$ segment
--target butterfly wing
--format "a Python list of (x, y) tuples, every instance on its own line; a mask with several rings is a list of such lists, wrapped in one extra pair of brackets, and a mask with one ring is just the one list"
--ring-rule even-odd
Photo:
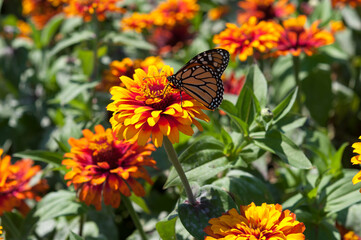
[(223, 84), (221, 77), (229, 62), (229, 52), (223, 49), (213, 49), (200, 53), (193, 58), (175, 74), (175, 80), (180, 87), (179, 88), (211, 110), (216, 109), (221, 103), (223, 99), (223, 90), (224, 92)]

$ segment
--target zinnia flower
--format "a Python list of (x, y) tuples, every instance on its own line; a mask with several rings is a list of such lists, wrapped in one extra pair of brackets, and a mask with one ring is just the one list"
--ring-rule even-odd
[(135, 12), (130, 16), (122, 19), (121, 24), (123, 30), (127, 30), (132, 29), (140, 33), (144, 28), (150, 28), (154, 26), (161, 26), (165, 27), (172, 28), (176, 25), (183, 25), (187, 23), (192, 19), (193, 19), (199, 10), (199, 6), (196, 2), (196, 0), (168, 0), (159, 4), (154, 10), (149, 13), (141, 13)]
[(48, 0), (22, 0), (22, 3), (23, 15), (31, 17), (31, 19), (34, 23), (35, 25), (38, 29), (42, 29), (51, 18), (62, 11), (63, 5), (64, 4), (60, 1)]
[(240, 61), (245, 61), (248, 56), (252, 56), (254, 53), (254, 49), (262, 53), (263, 53), (277, 46), (277, 42), (280, 36), (279, 31), (280, 26), (273, 22), (268, 22), (262, 21), (258, 23), (258, 21), (255, 17), (251, 17), (247, 22), (243, 24), (239, 27), (234, 24), (230, 23), (226, 23), (226, 29), (219, 34), (214, 37), (213, 41), (215, 44), (219, 44), (219, 47), (228, 50), (233, 58), (238, 54)]
[(84, 138), (76, 139), (72, 138), (68, 139), (71, 146), (71, 152), (64, 155), (65, 159), (63, 160), (62, 164), (71, 169), (64, 177), (68, 182), (68, 186), (72, 184), (79, 195), (79, 199), (88, 205), (93, 204), (97, 210), (101, 210), (101, 201), (102, 197), (106, 205), (110, 205), (115, 208), (119, 207), (121, 199), (121, 193), (125, 196), (130, 196), (132, 191), (138, 196), (145, 196), (145, 191), (143, 187), (136, 179), (141, 178), (149, 183), (153, 183), (144, 166), (155, 167), (156, 162), (150, 156), (155, 149), (152, 144), (146, 143), (144, 147), (132, 142), (119, 140), (110, 128), (105, 130), (103, 126), (97, 125), (94, 133), (87, 129), (83, 130)]
[(124, 9), (116, 5), (123, 0), (68, 0), (68, 5), (63, 9), (67, 16), (81, 16), (84, 20), (88, 22), (92, 19), (93, 15), (95, 15), (99, 21), (105, 21), (107, 13), (124, 13)]
[(219, 6), (214, 8), (213, 8), (208, 11), (208, 18), (213, 21), (217, 20), (224, 16), (225, 15), (229, 12), (230, 8), (229, 6)]
[(1, 157), (3, 153), (3, 149), (0, 149), (0, 217), (4, 212), (8, 212), (15, 208), (19, 210), (25, 216), (29, 210), (29, 208), (25, 201), (27, 199), (34, 199), (38, 202), (41, 198), (40, 194), (45, 191), (48, 187), (45, 180), (41, 180), (35, 184), (30, 184), (31, 179), (37, 174), (39, 173), (41, 169), (40, 166), (33, 166), (33, 161), (29, 159), (25, 159), (17, 161), (13, 164), (11, 164), (11, 157), (7, 155)]
[(351, 231), (347, 232), (343, 237), (342, 240), (361, 240), (361, 237), (356, 234), (355, 232)]
[(239, 95), (242, 89), (246, 79), (245, 75), (239, 76), (241, 77), (236, 77), (235, 71), (234, 73), (233, 71), (230, 75), (223, 78), (224, 92), (227, 93), (235, 95)]
[(260, 206), (256, 206), (252, 202), (249, 206), (240, 206), (240, 213), (234, 208), (225, 213), (220, 218), (212, 218), (208, 223), (212, 225), (207, 226), (204, 230), (208, 236), (205, 237), (205, 240), (212, 240), (216, 239), (229, 240), (248, 239), (252, 240), (261, 239), (278, 239), (301, 240), (305, 239), (304, 232), (305, 228), (304, 224), (296, 220), (296, 215), (288, 210), (282, 211), (282, 206), (278, 204), (268, 204), (264, 203)]
[[(353, 149), (354, 148), (353, 152), (358, 154), (360, 154), (353, 157), (352, 157), (351, 161), (353, 165), (360, 164), (361, 164), (361, 142), (357, 142), (352, 145)], [(361, 182), (361, 171), (360, 171), (353, 177), (352, 181), (354, 185), (355, 184)], [(358, 138), (361, 139), (361, 136)], [(361, 193), (361, 188), (360, 191)]]
[(292, 14), (295, 10), (295, 6), (286, 0), (281, 0), (277, 1), (273, 0), (247, 0), (239, 2), (239, 6), (242, 8), (242, 12), (238, 14), (238, 23), (241, 24), (247, 22), (250, 17), (256, 17), (260, 21), (265, 21), (285, 18)]
[(315, 21), (307, 30), (304, 26), (307, 19), (305, 15), (301, 15), (296, 18), (291, 18), (282, 22), (284, 27), (281, 31), (281, 36), (279, 39), (277, 48), (276, 55), (286, 55), (290, 53), (295, 56), (299, 56), (303, 52), (308, 55), (312, 55), (319, 47), (331, 44), (334, 42), (334, 38), (332, 34), (325, 30), (318, 28), (320, 21)]
[(163, 60), (159, 57), (150, 56), (144, 59), (137, 59), (133, 60), (129, 58), (125, 58), (121, 61), (116, 60), (111, 62), (110, 66), (110, 70), (106, 71), (103, 78), (101, 83), (96, 87), (97, 90), (104, 91), (108, 91), (113, 86), (122, 86), (121, 82), (119, 78), (122, 76), (132, 77), (134, 73), (135, 69), (140, 68), (147, 72), (149, 65), (155, 65), (159, 71), (164, 65)]
[(178, 90), (168, 86), (167, 77), (173, 74), (173, 69), (165, 65), (159, 73), (155, 66), (150, 66), (147, 73), (141, 69), (136, 69), (133, 79), (122, 75), (121, 80), (126, 88), (118, 87), (114, 87), (110, 90), (113, 102), (108, 105), (107, 109), (113, 112), (113, 116), (110, 120), (113, 129), (117, 134), (120, 139), (131, 139), (135, 137), (140, 145), (144, 145), (148, 140), (151, 135), (152, 141), (156, 147), (162, 146), (163, 136), (167, 136), (172, 143), (179, 142), (179, 131), (187, 135), (191, 136), (194, 132), (191, 125), (194, 124), (202, 131), (202, 125), (194, 118), (198, 118), (202, 120), (209, 121), (208, 116), (200, 110), (206, 109), (203, 105), (188, 95), (182, 92), (182, 99)]
[(332, 6), (335, 7), (342, 7), (346, 5), (350, 5), (350, 6), (355, 8), (356, 7), (360, 5), (361, 5), (361, 0), (332, 0)]
[(345, 30), (346, 28), (342, 21), (335, 21), (331, 20), (330, 23), (330, 29), (332, 34), (334, 34), (341, 31)]

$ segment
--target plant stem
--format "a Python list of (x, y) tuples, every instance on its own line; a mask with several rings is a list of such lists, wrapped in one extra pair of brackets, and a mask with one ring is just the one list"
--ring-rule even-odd
[(165, 135), (164, 139), (163, 144), (164, 142), (164, 147), (167, 153), (169, 161), (172, 163), (178, 174), (184, 187), (188, 200), (191, 203), (189, 204), (195, 205), (196, 203), (196, 201), (193, 194), (187, 178), (179, 161), (177, 155), (173, 146), (169, 139)]
[(147, 240), (147, 237), (143, 229), (138, 216), (133, 207), (131, 202), (127, 196), (122, 195), (122, 201), (126, 207), (132, 219), (132, 220), (138, 231), (141, 236), (142, 240)]
[(85, 214), (81, 214), (80, 218), (79, 231), (79, 236), (82, 236), (83, 235), (83, 231), (85, 219)]
[(297, 99), (297, 103), (299, 110), (300, 114), (302, 112), (301, 97), (302, 93), (301, 89), (301, 85), (299, 76), (300, 68), (300, 61), (299, 56), (293, 56), (293, 62), (294, 76), (296, 83), (297, 86), (299, 91), (298, 92)]
[(95, 12), (92, 17), (93, 32), (95, 36), (93, 44), (93, 71), (91, 77), (91, 81), (96, 81), (98, 77), (98, 45), (99, 31), (98, 20)]

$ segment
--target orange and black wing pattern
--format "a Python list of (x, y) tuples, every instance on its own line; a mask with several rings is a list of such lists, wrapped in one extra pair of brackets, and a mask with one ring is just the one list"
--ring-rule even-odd
[(221, 77), (229, 62), (229, 52), (223, 49), (213, 49), (201, 53), (197, 55), (186, 64), (175, 74), (167, 78), (174, 85), (172, 86), (185, 92), (211, 110), (218, 108), (223, 99), (223, 91), (224, 93), (223, 83)]

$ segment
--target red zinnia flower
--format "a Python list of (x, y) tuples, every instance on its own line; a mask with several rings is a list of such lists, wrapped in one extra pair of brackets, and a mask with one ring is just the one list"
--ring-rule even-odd
[(84, 138), (78, 139), (70, 138), (69, 143), (71, 146), (71, 152), (64, 155), (65, 158), (62, 163), (72, 170), (65, 175), (65, 180), (69, 180), (68, 185), (73, 184), (75, 189), (79, 194), (79, 199), (88, 205), (93, 204), (97, 210), (101, 210), (101, 201), (102, 197), (106, 205), (110, 205), (115, 208), (119, 206), (121, 199), (121, 194), (127, 196), (131, 196), (131, 190), (138, 196), (145, 196), (145, 191), (142, 186), (136, 179), (141, 178), (152, 184), (152, 181), (144, 166), (155, 167), (156, 162), (150, 156), (155, 149), (153, 145), (148, 143), (142, 146), (132, 142), (118, 140), (111, 129), (105, 129), (100, 125), (96, 125), (94, 133), (87, 129), (83, 130)]
[(15, 208), (19, 210), (25, 216), (29, 210), (29, 208), (25, 201), (27, 199), (34, 199), (38, 202), (41, 198), (40, 193), (44, 192), (48, 187), (48, 186), (45, 180), (42, 180), (35, 185), (31, 185), (30, 181), (35, 175), (39, 173), (41, 169), (40, 166), (33, 166), (33, 161), (29, 159), (25, 159), (17, 161), (13, 164), (11, 164), (11, 157), (7, 155), (1, 158), (1, 156), (3, 153), (3, 149), (0, 149), (0, 216), (5, 212), (10, 211)]

